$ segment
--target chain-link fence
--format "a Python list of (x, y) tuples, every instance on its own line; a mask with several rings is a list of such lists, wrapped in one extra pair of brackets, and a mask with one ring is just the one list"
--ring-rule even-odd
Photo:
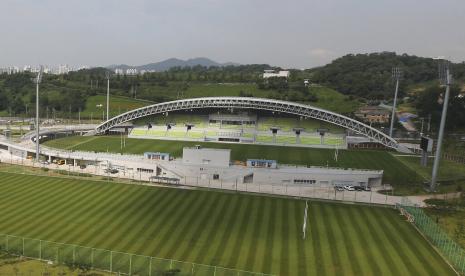
[(30, 258), (47, 261), (51, 261), (58, 264), (86, 269), (93, 269), (117, 273), (124, 275), (142, 276), (173, 275), (179, 276), (190, 275), (239, 276), (268, 275), (270, 274), (256, 273), (247, 271), (232, 269), (216, 266), (212, 266), (161, 258), (126, 253), (108, 250), (54, 242), (10, 235), (0, 234), (0, 250), (13, 255), (24, 256)]
[(465, 250), (451, 238), (447, 234), (442, 228), (417, 205), (413, 204), (408, 198), (403, 198), (401, 204), (396, 205), (403, 215), (405, 215), (409, 221), (413, 223), (419, 230), (441, 253), (458, 272), (465, 275)]

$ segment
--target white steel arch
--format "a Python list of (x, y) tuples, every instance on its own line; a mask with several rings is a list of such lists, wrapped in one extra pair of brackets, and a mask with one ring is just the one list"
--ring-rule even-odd
[(246, 97), (205, 97), (199, 98), (185, 99), (160, 103), (132, 110), (112, 118), (96, 127), (94, 134), (101, 134), (118, 125), (129, 121), (143, 117), (167, 112), (183, 110), (211, 108), (228, 108), (264, 110), (287, 113), (328, 122), (351, 130), (357, 133), (365, 136), (387, 147), (399, 150), (399, 145), (396, 140), (376, 129), (363, 123), (340, 114), (318, 108), (308, 105), (285, 101), (269, 99)]

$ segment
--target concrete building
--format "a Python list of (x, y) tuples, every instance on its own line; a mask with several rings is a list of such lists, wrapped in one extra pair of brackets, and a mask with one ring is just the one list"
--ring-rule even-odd
[(153, 152), (145, 152), (144, 155), (145, 158), (155, 160), (162, 160), (166, 161), (170, 160), (170, 156), (169, 153)]
[(126, 75), (136, 75), (138, 74), (138, 70), (135, 68), (130, 68), (126, 70)]
[[(41, 150), (41, 159), (47, 161), (51, 164), (63, 165), (73, 167), (88, 166), (112, 168), (119, 168), (124, 176), (129, 173), (136, 174), (141, 178), (173, 184), (181, 184), (191, 186), (206, 186), (215, 185), (220, 187), (224, 185), (237, 188), (238, 185), (259, 187), (264, 185), (282, 187), (327, 187), (347, 185), (378, 186), (382, 184), (383, 170), (371, 170), (288, 165), (278, 164), (275, 160), (249, 159), (246, 163), (239, 161), (231, 162), (231, 149), (202, 148), (196, 147), (183, 149), (183, 158), (175, 159), (164, 153), (146, 153), (145, 156), (137, 155), (68, 151), (48, 148), (43, 146)], [(30, 147), (13, 143), (5, 139), (0, 139), (0, 155), (12, 160), (14, 157), (23, 160), (32, 158), (35, 154), (35, 149), (32, 141), (34, 137), (30, 136)], [(61, 133), (77, 134), (78, 129), (64, 130), (43, 130), (40, 136), (41, 140), (51, 139), (52, 135), (56, 137)]]
[(358, 186), (380, 186), (382, 182), (383, 171), (354, 169), (334, 168), (325, 167), (307, 166), (278, 165), (275, 160), (249, 159), (246, 166), (242, 165), (232, 165), (230, 161), (230, 150), (220, 149), (198, 148), (184, 148), (182, 161), (175, 160), (170, 162), (166, 162), (160, 165), (161, 170), (157, 170), (157, 175), (174, 179), (178, 178), (180, 183), (193, 183), (217, 181), (218, 182), (241, 184), (294, 185), (333, 186), (355, 185)]
[(290, 71), (284, 70), (280, 71), (272, 70), (264, 70), (263, 77), (263, 79), (265, 79), (273, 77), (282, 77), (288, 79), (290, 75)]
[(183, 148), (183, 154), (182, 163), (188, 165), (196, 165), (220, 167), (225, 167), (225, 168), (230, 166), (230, 155), (231, 149), (221, 149), (205, 148), (195, 147), (193, 148)]
[(382, 107), (376, 106), (365, 106), (360, 108), (355, 112), (355, 116), (361, 120), (362, 121), (370, 123), (379, 123), (383, 124), (385, 123), (389, 123), (390, 119), (390, 111)]

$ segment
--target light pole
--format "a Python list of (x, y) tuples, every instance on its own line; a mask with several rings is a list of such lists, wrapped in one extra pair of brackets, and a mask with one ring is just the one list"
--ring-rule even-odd
[[(449, 64), (447, 60), (440, 61), (439, 70), (441, 84), (442, 83), (446, 85), (446, 90), (443, 102), (443, 106), (438, 137), (435, 157), (433, 166), (432, 175), (430, 186), (430, 190), (434, 191), (436, 187), (437, 178), (441, 154), (441, 150), (443, 139), (447, 113), (449, 98), (450, 91), (450, 87), (452, 79), (449, 68)], [(445, 73), (443, 72), (445, 69)]]
[(393, 129), (394, 125), (396, 108), (398, 91), (399, 86), (399, 82), (401, 75), (401, 71), (398, 67), (394, 67), (392, 70), (392, 76), (396, 81), (395, 93), (393, 102), (391, 118), (391, 122), (389, 132), (389, 136), (392, 137), (393, 135)]
[(107, 70), (106, 74), (107, 84), (107, 91), (106, 108), (106, 119), (108, 122), (109, 118), (109, 94), (110, 96), (109, 88), (110, 90), (109, 86), (110, 74)]
[(37, 75), (34, 81), (36, 84), (36, 130), (36, 160), (38, 163), (39, 159), (40, 151), (40, 147), (39, 142), (40, 144), (39, 137), (39, 85), (41, 81), (42, 75), (42, 67), (37, 73)]

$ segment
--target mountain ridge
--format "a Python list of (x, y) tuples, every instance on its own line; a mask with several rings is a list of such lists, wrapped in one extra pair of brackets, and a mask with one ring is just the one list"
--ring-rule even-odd
[(239, 63), (229, 62), (221, 63), (217, 62), (205, 57), (198, 57), (192, 58), (186, 60), (175, 58), (171, 58), (157, 62), (148, 63), (143, 65), (135, 66), (124, 64), (114, 64), (105, 67), (111, 69), (121, 69), (125, 70), (133, 68), (137, 69), (139, 71), (143, 70), (159, 72), (168, 70), (175, 67), (191, 67), (200, 65), (201, 66), (209, 67), (216, 66), (220, 67), (227, 66), (235, 66), (240, 65)]

